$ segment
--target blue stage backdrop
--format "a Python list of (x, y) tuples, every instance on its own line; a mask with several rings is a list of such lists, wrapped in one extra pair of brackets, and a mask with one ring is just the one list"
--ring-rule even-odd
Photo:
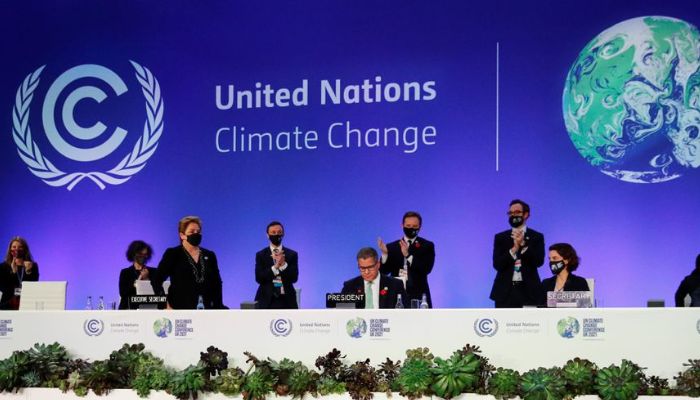
[[(187, 214), (203, 218), (203, 246), (216, 251), (222, 271), (225, 303), (232, 307), (255, 296), (254, 253), (266, 245), (265, 225), (273, 219), (285, 222), (285, 244), (299, 252), (303, 309), (324, 307), (324, 292), (340, 290), (343, 281), (358, 274), (354, 254), (361, 247), (400, 238), (402, 212), (416, 209), (425, 217), (421, 235), (436, 243), (437, 259), (430, 280), (436, 307), (491, 307), (488, 297), (495, 273), (490, 260), (494, 234), (507, 228), (508, 201), (521, 197), (533, 206), (529, 226), (544, 233), (546, 243), (571, 242), (581, 255), (580, 275), (596, 278), (596, 295), (603, 306), (642, 306), (650, 297), (672, 301), (676, 285), (692, 268), (699, 246), (694, 216), (700, 202), (700, 69), (700, 10), (696, 1), (592, 2), (439, 1), (173, 2), (5, 1), (0, 5), (3, 66), (0, 78), (3, 205), (0, 232), (4, 244), (15, 234), (27, 237), (44, 279), (69, 281), (68, 308), (82, 308), (88, 295), (116, 301), (118, 270), (128, 265), (124, 255), (129, 241), (140, 238), (154, 245), (154, 266), (166, 248), (178, 244), (177, 221)], [(539, 271), (543, 278), (551, 275), (546, 265)]]

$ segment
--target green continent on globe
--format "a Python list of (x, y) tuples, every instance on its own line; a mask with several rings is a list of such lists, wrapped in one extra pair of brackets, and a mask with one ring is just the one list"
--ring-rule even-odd
[(700, 168), (700, 35), (696, 27), (684, 21), (668, 17), (640, 17), (621, 22), (600, 33), (581, 52), (569, 71), (563, 95), (563, 111), (566, 128), (575, 147), (588, 162), (605, 174), (627, 182), (644, 183), (662, 182), (677, 178), (690, 168)]

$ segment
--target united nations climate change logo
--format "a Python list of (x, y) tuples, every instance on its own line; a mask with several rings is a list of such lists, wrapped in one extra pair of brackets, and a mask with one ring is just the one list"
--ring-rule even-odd
[(349, 336), (353, 338), (360, 338), (366, 334), (367, 330), (367, 322), (362, 318), (358, 317), (353, 319), (348, 320), (346, 324), (346, 331)]
[(291, 320), (287, 319), (273, 319), (270, 323), (270, 329), (271, 333), (275, 336), (287, 336), (291, 333), (292, 329), (292, 324)]
[(482, 318), (474, 320), (474, 330), (477, 335), (481, 337), (492, 337), (497, 333), (498, 329), (498, 322), (496, 319), (488, 318)]
[(559, 320), (557, 324), (557, 331), (560, 336), (564, 338), (570, 339), (575, 337), (580, 331), (580, 326), (579, 321), (575, 318), (571, 317), (567, 317)]
[(104, 325), (102, 321), (98, 319), (88, 319), (84, 321), (83, 328), (85, 333), (89, 336), (97, 336), (101, 335), (104, 330)]
[(156, 336), (161, 338), (165, 338), (171, 334), (173, 329), (173, 324), (169, 319), (165, 318), (161, 318), (156, 320), (153, 324), (153, 331)]
[[(19, 156), (33, 174), (51, 186), (72, 189), (86, 177), (104, 190), (107, 184), (116, 185), (124, 183), (145, 167), (146, 163), (154, 153), (163, 130), (163, 119), (164, 105), (158, 82), (149, 69), (131, 60), (139, 86), (145, 99), (146, 116), (142, 133), (132, 149), (114, 166), (105, 170), (92, 170), (91, 163), (109, 156), (124, 142), (129, 132), (121, 127), (115, 128), (110, 137), (93, 147), (89, 147), (107, 130), (107, 126), (99, 121), (88, 127), (85, 121), (75, 117), (76, 106), (87, 99), (100, 103), (107, 99), (107, 94), (100, 88), (91, 84), (76, 85), (87, 80), (99, 80), (109, 86), (117, 97), (129, 91), (127, 85), (118, 74), (103, 66), (94, 64), (79, 65), (65, 71), (52, 82), (45, 95), (41, 111), (42, 125), (46, 138), (54, 150), (71, 162), (72, 168), (58, 167), (43, 154), (32, 135), (30, 116), (31, 105), (43, 71), (46, 65), (40, 67), (26, 77), (18, 89), (12, 114), (13, 122), (13, 137)], [(71, 137), (69, 142), (61, 134), (55, 118), (60, 115), (63, 128)], [(62, 93), (70, 91), (68, 95)]]
[(637, 183), (655, 183), (673, 180), (700, 166), (700, 35), (696, 27), (687, 22), (670, 17), (648, 16), (623, 21), (602, 32), (583, 49), (569, 71), (563, 95), (563, 114), (569, 135), (578, 152), (593, 166), (605, 174), (623, 181)]

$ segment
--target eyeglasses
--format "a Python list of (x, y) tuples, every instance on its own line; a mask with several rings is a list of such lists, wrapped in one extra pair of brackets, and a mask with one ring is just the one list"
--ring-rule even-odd
[(368, 272), (375, 268), (374, 264), (373, 266), (361, 267), (357, 267), (359, 268), (361, 272)]

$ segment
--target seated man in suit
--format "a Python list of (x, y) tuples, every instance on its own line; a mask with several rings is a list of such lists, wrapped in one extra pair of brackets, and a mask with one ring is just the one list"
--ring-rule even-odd
[(366, 247), (359, 250), (357, 254), (357, 261), (360, 272), (360, 276), (344, 282), (342, 292), (344, 294), (365, 294), (365, 308), (379, 308), (383, 309), (388, 308), (395, 308), (397, 304), (399, 294), (401, 297), (401, 302), (405, 305), (407, 296), (402, 281), (388, 276), (379, 274), (380, 264), (379, 258), (375, 249), (370, 247)]
[(256, 253), (255, 275), (256, 281), (259, 285), (255, 298), (260, 309), (297, 309), (296, 291), (293, 285), (298, 279), (298, 254), (293, 250), (281, 245), (284, 234), (284, 227), (279, 221), (269, 223), (266, 230), (270, 245)]

